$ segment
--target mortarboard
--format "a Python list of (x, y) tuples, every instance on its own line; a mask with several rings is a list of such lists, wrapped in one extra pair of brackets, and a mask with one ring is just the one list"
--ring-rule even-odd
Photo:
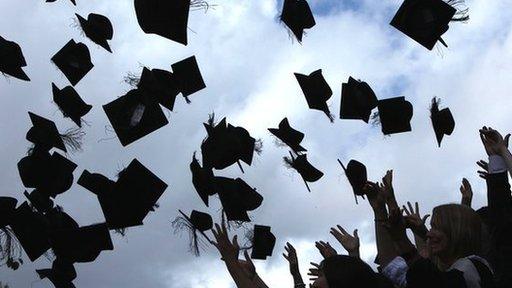
[(311, 192), (307, 182), (315, 182), (319, 180), (324, 174), (308, 162), (306, 154), (302, 154), (295, 157), (290, 151), (290, 158), (284, 157), (285, 162), (297, 171), (301, 176), (309, 192)]
[(308, 104), (309, 108), (322, 111), (328, 116), (331, 121), (333, 120), (326, 102), (332, 95), (332, 91), (322, 74), (322, 70), (320, 69), (313, 72), (309, 75), (305, 75), (297, 73), (295, 73), (296, 78), (304, 94)]
[(147, 98), (153, 99), (163, 106), (172, 111), (173, 110), (176, 97), (179, 93), (179, 88), (176, 82), (174, 75), (170, 72), (165, 70), (155, 69), (150, 70), (144, 66), (140, 79), (139, 83), (137, 87), (145, 94), (147, 94)]
[(16, 208), (17, 202), (18, 202), (16, 198), (2, 196), (4, 197), (0, 197), (0, 229), (1, 229), (10, 224), (11, 220), (14, 215)]
[(22, 67), (28, 66), (27, 65), (20, 46), (16, 43), (12, 41), (9, 41), (0, 36), (0, 72), (25, 81), (30, 81), (30, 79), (22, 69)]
[(377, 105), (378, 101), (375, 94), (369, 85), (365, 82), (356, 80), (350, 76), (348, 82), (349, 83), (342, 83), (342, 94), (340, 112), (340, 119), (359, 119), (368, 123), (372, 111)]
[(276, 238), (271, 231), (271, 226), (254, 225), (254, 231), (253, 244), (251, 256), (252, 259), (256, 259), (265, 260), (267, 256), (271, 256), (276, 242)]
[(216, 193), (214, 185), (214, 175), (212, 169), (208, 169), (201, 166), (196, 158), (194, 153), (193, 159), (190, 165), (190, 169), (192, 173), (192, 182), (198, 194), (208, 208), (208, 197), (213, 195)]
[(32, 210), (28, 203), (24, 201), (16, 210), (10, 225), (13, 231), (24, 250), (31, 261), (34, 261), (44, 254), (50, 247), (50, 244), (48, 240), (48, 222), (43, 214)]
[(413, 107), (411, 103), (405, 100), (405, 97), (396, 97), (378, 101), (378, 108), (380, 121), (383, 134), (387, 135), (392, 134), (406, 132), (411, 131), (411, 127), (410, 122), (412, 118), (413, 114)]
[(264, 198), (255, 189), (250, 186), (243, 180), (239, 178), (235, 179), (223, 177), (215, 177), (215, 187), (220, 199), (223, 209), (228, 221), (235, 221), (250, 222), (250, 219), (246, 211), (251, 211), (257, 209), (261, 204)]
[(62, 136), (59, 132), (54, 122), (31, 112), (28, 112), (32, 123), (32, 126), (27, 133), (26, 139), (34, 144), (40, 148), (43, 148), (48, 150), (52, 148), (56, 148), (61, 150), (67, 152)]
[(145, 33), (150, 34), (156, 34), (163, 37), (187, 46), (187, 30), (188, 18), (191, 4), (190, 0), (175, 0), (171, 1), (165, 0), (135, 0), (134, 2), (137, 19), (140, 26)]
[(92, 106), (84, 102), (76, 91), (72, 86), (68, 86), (62, 89), (60, 89), (52, 82), (53, 100), (57, 105), (62, 112), (64, 117), (68, 117), (80, 127), (81, 127), (81, 117), (85, 116), (92, 108)]
[(339, 165), (341, 165), (349, 182), (353, 189), (354, 196), (362, 196), (365, 194), (364, 187), (367, 183), (367, 171), (365, 165), (355, 160), (350, 160), (346, 167), (342, 163), (338, 158)]
[(109, 19), (105, 16), (97, 14), (90, 13), (87, 19), (83, 18), (79, 14), (75, 14), (78, 19), (83, 31), (84, 31), (85, 35), (95, 43), (99, 45), (108, 51), (112, 53), (111, 49), (107, 41), (113, 39), (113, 27)]
[(298, 41), (301, 42), (304, 33), (304, 29), (308, 29), (313, 27), (316, 23), (312, 12), (306, 0), (284, 0), (283, 6), (282, 13), (280, 17), (281, 21), (290, 29), (295, 36)]
[(115, 182), (103, 175), (96, 173), (91, 173), (85, 169), (77, 181), (77, 184), (83, 187), (93, 193), (99, 196), (108, 195), (113, 193)]
[(180, 91), (185, 98), (187, 102), (190, 102), (187, 97), (207, 87), (206, 86), (203, 79), (196, 60), (195, 56), (192, 56), (181, 61), (175, 63), (171, 65), (175, 79)]
[(34, 189), (33, 191), (29, 193), (26, 190), (24, 193), (25, 197), (27, 198), (34, 209), (41, 213), (46, 213), (52, 209), (54, 208), (54, 204), (52, 200), (51, 201), (50, 196), (46, 195), (38, 190), (39, 189)]
[(62, 72), (74, 87), (94, 66), (91, 61), (90, 52), (86, 45), (80, 42), (76, 43), (72, 38), (65, 46), (54, 55), (51, 59), (55, 64)]
[(140, 90), (135, 89), (130, 91), (125, 95), (120, 97), (113, 101), (102, 106), (110, 122), (122, 145), (126, 146), (139, 139), (155, 131), (169, 123), (162, 110), (156, 101), (152, 101), (146, 98)]
[(449, 28), (449, 23), (457, 12), (457, 10), (443, 0), (405, 0), (390, 23), (394, 27), (422, 45), (431, 51), (439, 39), (445, 45), (441, 37)]
[(35, 270), (40, 278), (41, 279), (47, 278), (56, 288), (76, 288), (72, 282), (77, 276), (76, 271), (72, 263), (68, 261), (62, 259), (56, 258), (53, 262), (51, 269), (41, 269)]
[[(49, 2), (54, 2), (57, 0), (46, 0), (47, 4)], [(70, 0), (75, 6), (76, 6), (76, 0)]]
[(197, 232), (198, 232), (210, 243), (214, 243), (210, 239), (204, 232), (213, 228), (213, 221), (211, 216), (207, 213), (201, 212), (194, 210), (191, 212), (190, 217), (180, 210), (178, 210), (181, 216), (179, 216), (172, 222), (175, 232), (182, 231), (180, 230), (184, 229), (188, 230), (190, 238), (190, 249), (196, 256), (200, 256), (199, 250), (199, 246), (200, 242), (198, 241)]
[(441, 146), (441, 142), (444, 135), (451, 135), (455, 127), (455, 122), (452, 114), (449, 108), (446, 108), (439, 110), (439, 104), (440, 100), (435, 97), (432, 100), (431, 108), (430, 109), (431, 115), (430, 115), (432, 123), (435, 133), (439, 148)]
[(295, 153), (308, 151), (299, 144), (304, 139), (304, 133), (301, 132), (292, 128), (289, 123), (287, 118), (284, 118), (279, 124), (278, 129), (274, 128), (267, 129), (280, 140), (291, 148)]

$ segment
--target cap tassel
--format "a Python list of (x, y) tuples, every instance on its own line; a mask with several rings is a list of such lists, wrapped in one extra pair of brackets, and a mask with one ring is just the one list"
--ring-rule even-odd
[(191, 100), (186, 96), (184, 96), (185, 100), (187, 104), (191, 104)]
[(6, 265), (9, 268), (13, 270), (17, 270), (22, 263), (23, 265), (23, 261), (21, 258), (22, 251), (21, 246), (16, 237), (11, 229), (7, 227), (2, 227), (4, 228), (0, 228), (0, 266)]
[(83, 137), (87, 134), (80, 128), (69, 128), (65, 133), (60, 135), (66, 147), (71, 148), (69, 149), (73, 152), (81, 151), (82, 149), (82, 143)]
[(114, 233), (115, 233), (121, 236), (121, 237), (125, 237), (126, 236), (127, 228), (116, 228), (115, 230), (114, 228)]
[(200, 10), (204, 10), (206, 13), (208, 10), (212, 5), (210, 5), (207, 1), (201, 0), (191, 0), (190, 3), (190, 7), (191, 7), (193, 11)]
[(466, 5), (465, 0), (448, 0), (445, 2), (457, 10), (451, 21), (458, 22), (465, 22), (469, 20), (469, 9)]
[(140, 76), (139, 76), (132, 72), (128, 72), (124, 77), (123, 80), (125, 83), (134, 88), (138, 87), (139, 84), (141, 79)]
[(172, 222), (171, 225), (174, 230), (174, 234), (180, 233), (184, 229), (188, 231), (189, 237), (189, 251), (193, 253), (196, 257), (200, 256), (200, 247), (201, 243), (198, 237), (197, 232), (201, 233), (209, 243), (213, 243), (205, 233), (196, 229), (191, 222), (188, 216), (180, 210), (178, 210), (181, 215), (177, 216)]
[(259, 155), (261, 155), (263, 147), (263, 140), (260, 138), (255, 141), (254, 147), (254, 151)]

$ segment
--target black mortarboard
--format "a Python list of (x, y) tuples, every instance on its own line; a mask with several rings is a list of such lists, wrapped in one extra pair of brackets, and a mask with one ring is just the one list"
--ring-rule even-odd
[(439, 101), (435, 96), (432, 100), (431, 108), (430, 108), (432, 124), (435, 132), (436, 137), (439, 147), (441, 146), (441, 142), (444, 135), (451, 135), (455, 127), (455, 122), (452, 114), (449, 108), (446, 108), (439, 110)]
[(203, 142), (201, 146), (202, 154), (203, 166), (209, 169), (213, 168), (220, 170), (225, 168), (237, 162), (242, 171), (243, 171), (242, 167), (239, 162), (240, 160), (251, 166), (254, 150), (259, 148), (256, 145), (256, 140), (251, 136), (247, 130), (241, 127), (236, 127), (226, 123), (226, 118), (223, 118), (215, 127), (211, 116), (209, 123), (204, 124), (208, 134), (208, 136)]
[(176, 97), (179, 93), (179, 88), (176, 82), (174, 74), (168, 71), (159, 69), (154, 69), (150, 70), (144, 66), (137, 88), (144, 93), (151, 99), (153, 99), (163, 106), (172, 111), (173, 109)]
[(346, 176), (349, 181), (350, 185), (352, 186), (354, 195), (358, 196), (362, 196), (365, 194), (364, 187), (367, 183), (367, 171), (365, 165), (355, 160), (350, 160), (346, 168), (339, 159), (338, 161), (344, 170)]
[(333, 120), (326, 102), (332, 95), (332, 91), (322, 74), (322, 70), (320, 69), (313, 72), (309, 75), (305, 75), (297, 73), (295, 73), (296, 78), (304, 94), (308, 104), (309, 108), (322, 111), (328, 116), (331, 121)]
[(451, 6), (443, 0), (405, 0), (390, 23), (394, 27), (422, 45), (431, 51), (439, 39), (442, 41), (441, 37), (449, 28), (449, 23), (458, 10)]
[[(70, 0), (75, 6), (76, 6), (76, 0)], [(46, 2), (54, 2), (57, 0), (46, 0)]]
[(14, 77), (22, 80), (29, 81), (31, 80), (21, 68), (27, 66), (27, 65), (20, 46), (16, 43), (12, 41), (9, 41), (0, 36), (0, 72)]
[(203, 232), (212, 229), (213, 225), (213, 221), (211, 216), (207, 213), (201, 212), (194, 210), (191, 213), (190, 217), (190, 221), (196, 229)]
[(135, 0), (135, 9), (138, 22), (140, 26), (145, 33), (158, 35), (187, 46), (187, 26), (191, 0), (175, 0), (171, 1), (165, 0)]
[(33, 211), (27, 202), (23, 202), (16, 210), (10, 225), (13, 231), (27, 255), (31, 261), (34, 261), (44, 254), (50, 247), (50, 244), (48, 240), (48, 222), (43, 214), (38, 212)]
[(188, 96), (206, 88), (205, 84), (198, 66), (195, 56), (192, 56), (181, 61), (175, 63), (171, 65), (175, 79), (181, 93), (186, 98), (187, 102), (190, 102), (187, 97)]
[(308, 182), (314, 182), (320, 179), (324, 174), (308, 162), (306, 154), (302, 154), (295, 157), (290, 151), (290, 158), (285, 157), (285, 162), (297, 171), (301, 176), (308, 190), (311, 191), (307, 183)]
[(68, 86), (62, 89), (60, 89), (52, 82), (53, 100), (57, 105), (62, 112), (64, 117), (68, 117), (80, 127), (81, 127), (81, 117), (85, 116), (93, 107), (82, 100), (80, 96), (72, 86)]
[(176, 234), (177, 233), (184, 229), (188, 230), (190, 239), (189, 238), (190, 251), (194, 253), (197, 256), (201, 255), (199, 249), (200, 243), (197, 233), (198, 232), (210, 243), (214, 243), (210, 239), (204, 232), (213, 228), (213, 221), (211, 216), (207, 213), (201, 212), (194, 210), (191, 212), (190, 217), (180, 210), (178, 210), (181, 215), (171, 222)]
[(411, 103), (405, 100), (405, 97), (397, 97), (381, 100), (379, 100), (378, 105), (379, 116), (382, 130), (383, 134), (387, 135), (391, 134), (404, 132), (411, 131), (411, 127), (410, 122), (412, 118), (413, 114), (413, 107)]
[(308, 151), (299, 144), (304, 139), (304, 133), (301, 132), (292, 128), (289, 123), (287, 118), (284, 118), (279, 124), (278, 129), (274, 128), (267, 129), (280, 140), (291, 148), (295, 153), (299, 152), (303, 152)]
[(316, 23), (312, 12), (306, 0), (284, 0), (284, 2), (281, 16), (280, 17), (281, 21), (290, 29), (295, 36), (300, 43), (304, 33), (304, 29), (308, 29), (313, 27)]
[(4, 228), (5, 226), (9, 225), (15, 212), (17, 203), (18, 202), (16, 198), (2, 196), (4, 197), (0, 197), (0, 229)]
[(234, 179), (223, 177), (215, 177), (215, 186), (228, 221), (235, 221), (250, 222), (250, 219), (246, 211), (251, 211), (257, 209), (261, 204), (264, 198), (257, 191), (240, 178)]
[(46, 278), (57, 288), (76, 288), (72, 282), (77, 276), (76, 271), (72, 263), (68, 261), (62, 259), (56, 258), (53, 262), (51, 269), (40, 269), (36, 270), (41, 280), (42, 279)]
[(106, 223), (102, 223), (71, 229), (63, 229), (57, 232), (52, 242), (52, 247), (55, 254), (58, 258), (65, 259), (73, 263), (79, 262), (82, 263), (91, 262), (95, 260), (103, 250), (113, 250), (113, 246), (108, 227)]
[(99, 196), (107, 196), (113, 193), (115, 182), (103, 175), (96, 173), (91, 173), (85, 169), (77, 181), (77, 184), (85, 188), (91, 192)]
[(196, 158), (194, 153), (193, 159), (190, 165), (190, 169), (192, 173), (192, 182), (198, 194), (208, 208), (208, 197), (213, 195), (216, 193), (214, 185), (214, 175), (212, 169), (208, 169), (201, 166)]
[(83, 18), (79, 14), (75, 14), (77, 17), (84, 33), (89, 38), (95, 43), (99, 45), (108, 51), (112, 53), (111, 49), (107, 41), (112, 39), (114, 31), (111, 23), (109, 19), (105, 16), (97, 14), (90, 13), (87, 19)]
[(55, 64), (62, 72), (74, 87), (94, 66), (91, 61), (90, 53), (86, 45), (80, 42), (76, 43), (72, 38), (65, 46), (54, 55), (51, 59)]
[(122, 145), (126, 146), (135, 141), (155, 131), (169, 123), (158, 103), (145, 97), (141, 91), (137, 90), (131, 90), (126, 95), (122, 96), (111, 102), (102, 106), (110, 122)]
[(251, 258), (255, 259), (266, 260), (267, 256), (271, 256), (276, 242), (276, 238), (271, 231), (271, 226), (254, 225), (254, 229), (253, 246), (251, 256)]
[(29, 194), (26, 190), (24, 193), (25, 196), (29, 201), (33, 208), (34, 208), (39, 212), (43, 213), (47, 213), (49, 211), (54, 208), (54, 204), (50, 197), (39, 190), (35, 189), (30, 193)]
[(65, 152), (67, 152), (64, 142), (54, 122), (31, 112), (28, 112), (32, 123), (32, 126), (27, 133), (26, 139), (34, 144), (39, 147), (48, 149), (55, 148), (59, 149)]
[(342, 83), (342, 94), (340, 110), (340, 119), (359, 119), (368, 123), (372, 111), (377, 105), (378, 101), (375, 94), (369, 85), (365, 82), (349, 77), (348, 83)]

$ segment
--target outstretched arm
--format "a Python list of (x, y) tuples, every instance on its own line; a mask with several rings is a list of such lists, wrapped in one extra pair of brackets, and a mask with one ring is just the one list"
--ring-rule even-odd
[(294, 281), (294, 287), (299, 288), (304, 288), (306, 287), (303, 280), (299, 270), (299, 267), (298, 260), (295, 248), (289, 243), (287, 242), (285, 247), (286, 253), (283, 253), (283, 257), (289, 262), (289, 269)]

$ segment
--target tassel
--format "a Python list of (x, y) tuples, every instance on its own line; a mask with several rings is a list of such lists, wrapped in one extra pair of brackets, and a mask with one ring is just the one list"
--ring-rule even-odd
[(189, 237), (189, 251), (193, 253), (196, 257), (200, 256), (199, 245), (199, 240), (197, 236), (197, 232), (194, 226), (193, 225), (186, 217), (182, 216), (178, 216), (172, 221), (171, 226), (172, 226), (174, 230), (174, 234), (182, 233), (180, 232), (184, 230), (188, 231)]
[(115, 230), (114, 228), (114, 233), (115, 233), (123, 237), (125, 237), (126, 236), (127, 228), (116, 228)]
[(379, 126), (381, 122), (380, 121), (380, 116), (378, 111), (375, 111), (372, 115), (370, 119), (371, 121), (371, 125), (374, 126)]
[(457, 11), (451, 20), (451, 21), (458, 22), (465, 22), (469, 20), (469, 9), (466, 5), (464, 0), (447, 0), (446, 3), (448, 4), (457, 10)]
[(0, 229), (0, 266), (7, 265), (7, 267), (13, 270), (17, 270), (23, 262), (21, 258), (22, 251), (21, 246), (13, 232), (10, 228), (6, 227)]
[(261, 155), (263, 147), (263, 142), (261, 138), (255, 141), (254, 150), (258, 155)]
[(294, 162), (292, 158), (290, 157), (285, 156), (284, 158), (283, 156), (284, 165), (289, 169), (293, 168)]
[(190, 3), (190, 7), (191, 7), (193, 11), (200, 10), (204, 10), (206, 13), (208, 10), (211, 6), (207, 1), (203, 0), (191, 0)]
[(328, 111), (325, 112), (325, 113), (328, 117), (330, 122), (333, 123), (334, 123), (335, 118), (333, 114)]
[(184, 97), (187, 104), (191, 104), (191, 100), (186, 96)]
[(81, 151), (82, 149), (82, 143), (83, 137), (87, 134), (80, 128), (69, 128), (65, 133), (60, 135), (66, 147), (71, 149), (70, 150), (73, 152)]
[(433, 97), (430, 109), (431, 117), (434, 114), (439, 112), (439, 106), (440, 102), (441, 102), (439, 98), (435, 97)]
[(125, 83), (134, 88), (137, 88), (140, 82), (140, 76), (139, 76), (132, 72), (128, 72), (124, 77), (123, 80)]
[(216, 123), (215, 122), (215, 114), (214, 112), (210, 114), (209, 113), (209, 117), (207, 122), (209, 126), (214, 127), (215, 127)]

